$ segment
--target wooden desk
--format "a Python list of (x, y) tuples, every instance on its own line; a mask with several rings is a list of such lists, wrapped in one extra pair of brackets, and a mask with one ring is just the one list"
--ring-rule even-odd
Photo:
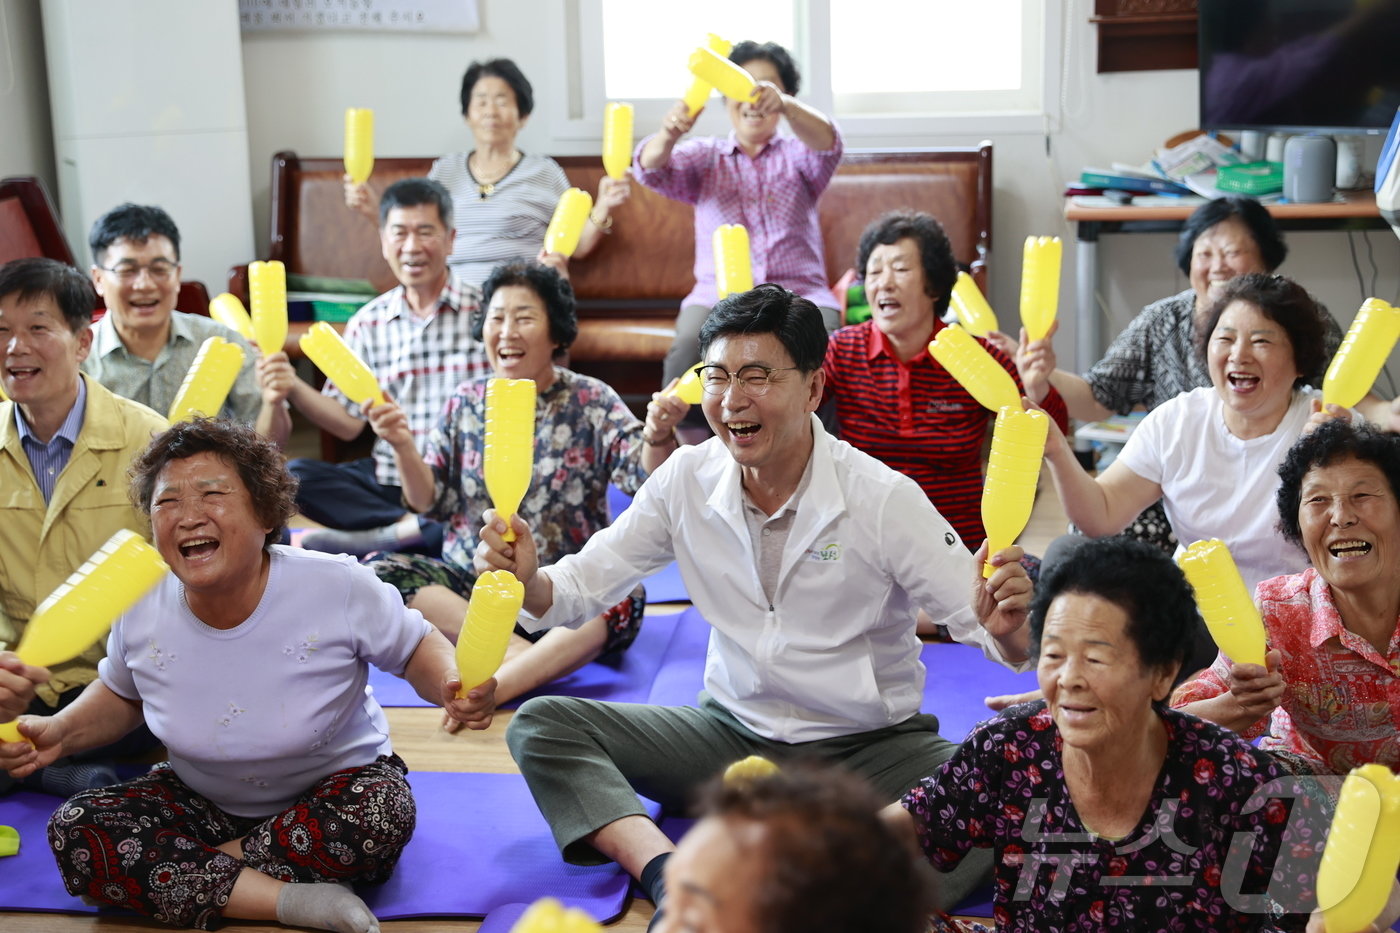
[[(1101, 358), (1105, 345), (1095, 299), (1099, 278), (1098, 241), (1100, 234), (1108, 233), (1179, 232), (1187, 218), (1203, 203), (1203, 199), (1183, 198), (1180, 204), (1154, 204), (1150, 206), (1099, 206), (1095, 202), (1103, 199), (1072, 197), (1065, 200), (1064, 217), (1076, 224), (1076, 303), (1077, 325), (1076, 361), (1080, 369), (1085, 369)], [(1281, 230), (1311, 231), (1324, 230), (1388, 229), (1388, 224), (1380, 217), (1372, 191), (1348, 191), (1340, 201), (1317, 203), (1273, 203), (1264, 205)]]

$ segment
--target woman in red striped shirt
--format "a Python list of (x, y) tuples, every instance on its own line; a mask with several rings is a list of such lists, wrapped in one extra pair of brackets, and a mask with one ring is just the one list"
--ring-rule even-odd
[[(824, 365), (828, 400), (833, 400), (843, 439), (915, 480), (968, 547), (975, 550), (985, 538), (980, 512), (983, 477), (983, 451), (996, 414), (981, 406), (927, 350), (928, 344), (945, 325), (942, 320), (958, 272), (949, 241), (938, 221), (927, 213), (903, 211), (882, 215), (862, 233), (856, 266), (863, 271), (872, 320), (840, 329), (832, 335)], [(1031, 379), (1041, 387), (1030, 399), (1045, 410), (1064, 430), (1068, 424), (1065, 403), (1046, 379)], [(977, 339), (1009, 373), (1022, 393), (1026, 390), (1013, 360), (987, 341)]]

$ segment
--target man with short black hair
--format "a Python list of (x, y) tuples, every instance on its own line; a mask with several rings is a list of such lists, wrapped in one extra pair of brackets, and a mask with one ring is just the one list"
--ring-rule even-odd
[(241, 335), (205, 315), (176, 310), (180, 289), (180, 234), (171, 216), (159, 207), (123, 203), (97, 219), (88, 237), (94, 263), (90, 271), (94, 286), (106, 303), (107, 313), (92, 329), (92, 349), (82, 369), (114, 392), (167, 414), (205, 339), (216, 335), (242, 348), (245, 361), (219, 415), (252, 425), (258, 432), (282, 445), (290, 432), (290, 420), (283, 405), (262, 398), (253, 369), (259, 352)]
[[(349, 320), (344, 339), (373, 372), (381, 387), (405, 412), (420, 452), (450, 397), (463, 381), (490, 373), (483, 345), (471, 333), (481, 297), (478, 289), (461, 280), (447, 265), (455, 235), (451, 197), (443, 186), (426, 178), (407, 178), (388, 186), (379, 203), (381, 252), (401, 285), (367, 303)], [(335, 465), (312, 459), (294, 459), (288, 466), (300, 481), (298, 504), (303, 514), (330, 529), (306, 534), (301, 543), (308, 548), (353, 554), (420, 548), (435, 556), (442, 549), (441, 525), (405, 511), (394, 451), (385, 440), (375, 440), (373, 457)], [(355, 439), (365, 427), (364, 399), (351, 399), (329, 381), (320, 393), (295, 375), (285, 356), (275, 356), (258, 369), (265, 393), (285, 398), (316, 425), (346, 441)]]
[[(77, 270), (51, 259), (22, 259), (0, 266), (0, 381), (9, 400), (0, 403), (0, 570), (0, 646), (0, 719), (25, 710), (45, 715), (73, 700), (97, 675), (95, 667), (104, 654), (105, 640), (96, 641), (74, 660), (45, 669), (22, 665), (12, 652), (34, 610), (117, 531), (125, 528), (149, 538), (149, 522), (127, 497), (126, 471), (133, 458), (167, 425), (165, 418), (143, 405), (114, 394), (79, 370), (92, 345), (91, 315), (95, 300), (91, 285)], [(45, 768), (24, 781), (65, 796), (85, 788), (116, 782), (107, 766)]]
[[(973, 556), (912, 480), (826, 433), (814, 413), (823, 396), (826, 333), (816, 305), (770, 283), (720, 301), (701, 327), (703, 410), (715, 437), (677, 451), (653, 473), (615, 524), (596, 533), (580, 552), (540, 570), (529, 526), (514, 516), (515, 541), (505, 543), (506, 520), (488, 509), (475, 561), (478, 570), (507, 569), (525, 585), (525, 627), (576, 626), (623, 596), (640, 579), (675, 559), (695, 606), (712, 627), (702, 695), (696, 708), (609, 703), (570, 697), (539, 697), (523, 703), (510, 723), (506, 740), (567, 861), (616, 860), (659, 900), (661, 868), (673, 846), (642, 808), (637, 792), (675, 809), (708, 777), (746, 755), (833, 762), (866, 777), (886, 800), (894, 800), (954, 753), (956, 746), (937, 734), (937, 719), (920, 712), (925, 672), (915, 631), (917, 610), (923, 609), (960, 641), (977, 645), (990, 660), (1020, 669), (1028, 663), (1026, 614), (1031, 588), (1015, 546), (990, 556), (995, 572), (983, 580), (984, 550)], [(956, 903), (990, 864), (960, 867), (941, 887), (942, 897)]]

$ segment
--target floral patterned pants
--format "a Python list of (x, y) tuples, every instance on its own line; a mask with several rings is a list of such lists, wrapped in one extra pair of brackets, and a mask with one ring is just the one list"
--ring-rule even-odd
[[(65, 802), (48, 822), (48, 837), (68, 892), (106, 905), (122, 907), (171, 925), (210, 930), (220, 928), (231, 891), (242, 869), (251, 868), (284, 882), (381, 882), (389, 878), (416, 825), (416, 810), (402, 759), (390, 754), (363, 766), (334, 772), (314, 784), (289, 808), (265, 819), (231, 816), (188, 787), (166, 763), (132, 781), (79, 794)], [(234, 858), (214, 846), (242, 837), (244, 859)]]

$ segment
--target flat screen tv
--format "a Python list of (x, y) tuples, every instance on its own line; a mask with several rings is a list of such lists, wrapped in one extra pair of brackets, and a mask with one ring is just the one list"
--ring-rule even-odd
[(1200, 121), (1204, 129), (1245, 129), (1343, 133), (1382, 133), (1389, 127), (1400, 104), (1400, 0), (1199, 0)]

